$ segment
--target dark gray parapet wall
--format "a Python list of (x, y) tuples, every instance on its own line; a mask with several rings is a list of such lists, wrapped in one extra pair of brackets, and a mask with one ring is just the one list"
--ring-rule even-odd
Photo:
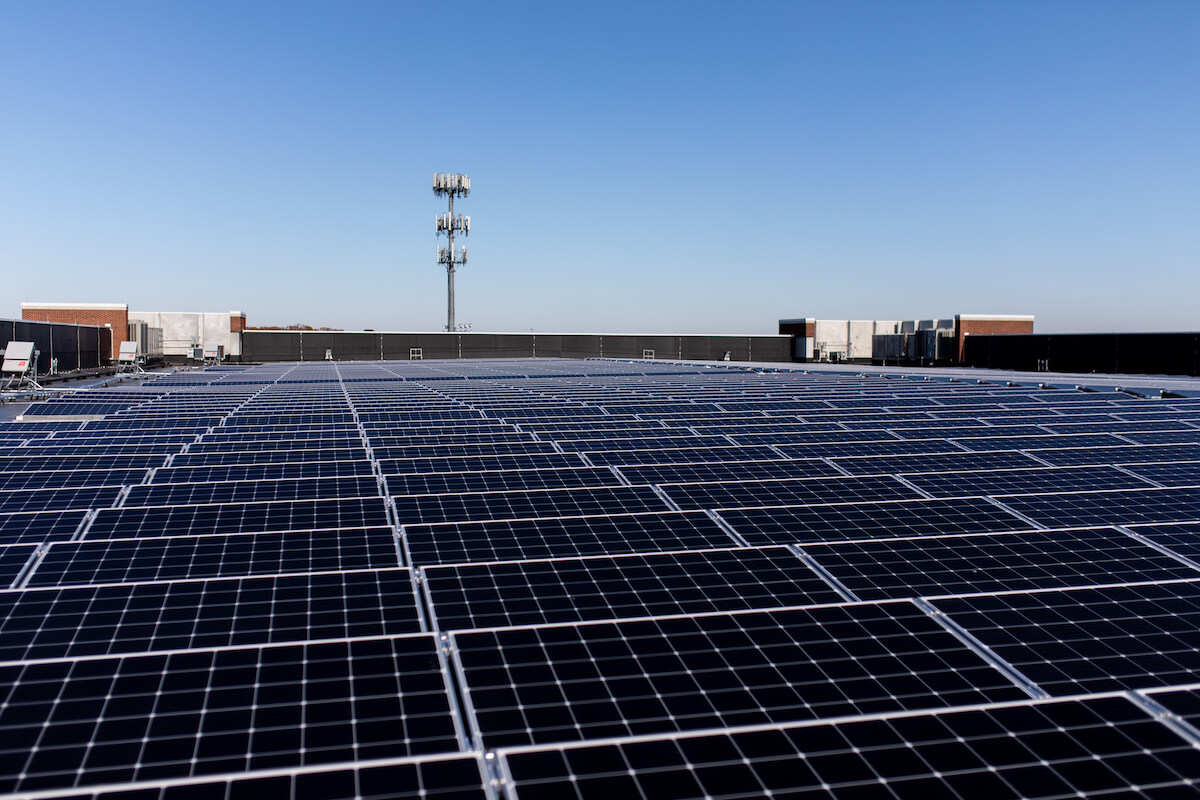
[(2, 319), (0, 323), (0, 349), (4, 349), (10, 341), (23, 341), (32, 342), (40, 353), (37, 366), (39, 375), (48, 373), (53, 359), (57, 359), (57, 369), (61, 372), (98, 368), (109, 364), (111, 360), (113, 331), (107, 327), (38, 321)]
[(975, 335), (964, 337), (963, 365), (973, 367), (1028, 371), (1161, 375), (1200, 375), (1200, 332), (1176, 333), (1115, 333), (1081, 334)]
[(329, 350), (334, 360), (409, 360), (417, 349), (423, 359), (556, 357), (585, 358), (589, 357), (721, 360), (728, 354), (732, 361), (790, 362), (792, 337), (788, 335), (648, 334), (500, 333), (446, 333), (347, 331), (282, 331), (248, 330), (243, 334), (243, 362), (321, 361)]

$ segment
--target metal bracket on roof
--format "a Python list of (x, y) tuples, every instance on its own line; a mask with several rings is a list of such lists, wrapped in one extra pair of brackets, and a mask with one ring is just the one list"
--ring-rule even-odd
[(1136, 531), (1130, 529), (1123, 525), (1113, 525), (1111, 527), (1147, 546), (1182, 563), (1187, 566), (1195, 569), (1200, 570), (1200, 561), (1194, 560), (1163, 545)]
[(938, 499), (936, 496), (909, 481), (905, 478), (898, 474), (892, 474), (890, 477), (916, 492), (926, 499)]
[(681, 508), (662, 488), (659, 484), (649, 484), (654, 493), (667, 504), (670, 510), (679, 511), (684, 511), (685, 509)]
[(862, 600), (814, 558), (803, 551), (798, 544), (787, 544), (786, 548), (825, 581), (848, 602), (861, 602)]
[(912, 602), (966, 646), (984, 659), (1034, 699), (1049, 699), (1051, 695), (1027, 677), (1017, 668), (1002, 658), (981, 641), (935, 606), (924, 598), (913, 598)]
[(1131, 701), (1176, 733), (1187, 740), (1195, 747), (1200, 747), (1200, 730), (1183, 718), (1175, 714), (1152, 698), (1143, 690), (1135, 690), (1124, 693)]
[(1031, 518), (1009, 507), (992, 496), (981, 496), (983, 500), (999, 508), (1015, 517), (1024, 521), (1037, 530), (1050, 530), (1049, 526), (1037, 522)]
[(738, 546), (751, 547), (752, 545), (735, 529), (713, 509), (703, 509), (704, 513), (732, 538), (734, 539)]
[(1137, 472), (1122, 465), (1113, 464), (1111, 465), (1106, 465), (1126, 474), (1148, 483), (1157, 488), (1172, 488), (1167, 485), (1154, 480), (1138, 473)]

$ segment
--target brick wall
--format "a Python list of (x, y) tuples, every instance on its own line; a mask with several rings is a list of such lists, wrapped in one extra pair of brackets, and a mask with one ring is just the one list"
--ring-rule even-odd
[(246, 331), (246, 318), (245, 314), (240, 314), (236, 312), (230, 312), (230, 332), (239, 333)]
[(22, 304), (22, 319), (26, 320), (85, 325), (109, 326), (112, 330), (112, 349), (111, 358), (116, 359), (121, 342), (128, 340), (129, 315), (127, 306), (95, 307), (71, 307), (59, 305), (49, 306), (42, 306)]
[(1032, 317), (1026, 318), (965, 318), (959, 315), (955, 320), (956, 348), (956, 361), (962, 363), (965, 349), (964, 337), (969, 334), (977, 335), (986, 334), (1031, 334), (1034, 330), (1034, 321)]

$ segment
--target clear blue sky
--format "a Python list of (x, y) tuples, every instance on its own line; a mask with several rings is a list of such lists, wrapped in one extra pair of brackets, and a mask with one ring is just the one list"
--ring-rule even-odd
[(145, 310), (245, 310), (250, 323), (432, 331), (445, 321), (445, 273), (434, 262), (433, 218), (443, 207), (429, 189), (433, 171), (464, 171), (472, 176), (470, 264), (457, 275), (458, 319), (480, 330), (771, 332), (782, 317), (918, 318), (967, 313), (1035, 313), (1041, 330), (1200, 330), (1200, 2), (1161, 0), (701, 2), (171, 2), (8, 0), (0, 5), (0, 316), (18, 316), (20, 301), (124, 302)]

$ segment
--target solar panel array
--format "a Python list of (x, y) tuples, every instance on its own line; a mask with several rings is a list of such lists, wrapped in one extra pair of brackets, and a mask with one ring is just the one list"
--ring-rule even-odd
[(569, 798), (788, 798), (1179, 797), (1200, 795), (1200, 400), (835, 373), (767, 372), (679, 364), (545, 360), (272, 364), (185, 371), (38, 403), (0, 431), (0, 793), (65, 798)]

